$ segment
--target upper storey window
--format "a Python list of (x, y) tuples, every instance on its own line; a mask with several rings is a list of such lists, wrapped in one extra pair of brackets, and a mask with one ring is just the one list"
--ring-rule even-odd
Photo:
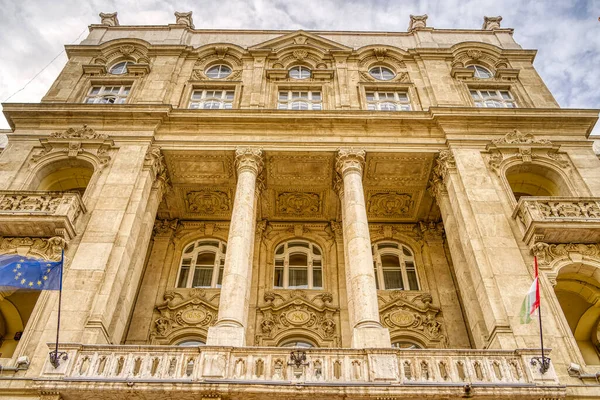
[(416, 271), (414, 254), (409, 247), (396, 242), (380, 242), (373, 245), (373, 253), (376, 283), (377, 289), (388, 290), (419, 290), (419, 284)]
[(322, 110), (322, 96), (320, 91), (279, 91), (278, 102), (278, 109), (303, 110)]
[(125, 74), (129, 71), (127, 71), (127, 66), (133, 63), (128, 61), (124, 61), (118, 63), (114, 65), (109, 69), (109, 73), (115, 75), (120, 75)]
[(212, 239), (208, 240), (201, 240), (187, 246), (184, 251), (177, 280), (177, 288), (220, 288), (222, 282), (225, 260), (226, 244), (219, 240)]
[(388, 92), (376, 91), (366, 91), (367, 110), (390, 111), (411, 111), (411, 106), (407, 91)]
[(123, 86), (95, 86), (91, 87), (85, 99), (84, 103), (103, 104), (125, 104), (131, 89), (131, 86)]
[(515, 101), (511, 94), (508, 90), (495, 90), (491, 89), (485, 90), (475, 89), (471, 89), (470, 92), (473, 99), (476, 107), (499, 108), (516, 108), (517, 106)]
[(305, 67), (301, 66), (297, 66), (292, 68), (289, 70), (289, 76), (294, 79), (307, 79), (311, 77), (311, 70)]
[(208, 78), (215, 79), (220, 79), (228, 77), (232, 73), (232, 69), (229, 66), (220, 64), (222, 65), (216, 65), (211, 67), (207, 69), (205, 73)]
[(196, 90), (192, 91), (189, 107), (191, 109), (231, 109), (234, 101), (234, 90), (208, 90), (204, 89), (202, 90)]
[(492, 78), (492, 73), (487, 69), (481, 66), (477, 65), (470, 65), (465, 68), (475, 71), (474, 72), (474, 77), (482, 79), (487, 79)]
[(321, 289), (323, 285), (322, 270), (322, 253), (320, 248), (316, 245), (306, 241), (296, 240), (292, 240), (278, 246), (275, 252), (274, 287), (288, 289)]
[(391, 80), (396, 76), (394, 72), (390, 69), (385, 67), (377, 66), (375, 67), (374, 67), (369, 70), (369, 74), (374, 78), (378, 80), (386, 81)]

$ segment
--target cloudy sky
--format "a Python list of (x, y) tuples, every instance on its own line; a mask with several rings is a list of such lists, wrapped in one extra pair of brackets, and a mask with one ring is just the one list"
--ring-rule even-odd
[[(437, 28), (459, 28), (480, 29), (484, 15), (503, 17), (502, 26), (515, 29), (514, 37), (525, 48), (539, 50), (535, 66), (562, 107), (579, 108), (600, 108), (600, 0), (396, 0), (124, 0), (0, 0), (0, 102), (37, 102), (43, 96), (66, 62), (66, 56), (62, 52), (64, 44), (77, 43), (86, 37), (88, 24), (99, 22), (98, 12), (117, 12), (121, 25), (169, 24), (174, 22), (173, 11), (192, 11), (196, 28), (285, 29), (329, 30), (368, 30), (403, 31), (407, 29), (410, 14), (429, 14), (428, 25)], [(0, 129), (9, 127), (4, 118), (0, 115)], [(600, 122), (594, 132), (600, 136)]]

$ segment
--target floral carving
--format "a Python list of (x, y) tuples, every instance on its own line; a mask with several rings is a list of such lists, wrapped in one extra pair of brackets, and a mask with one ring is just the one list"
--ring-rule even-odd
[(492, 143), (497, 145), (508, 144), (543, 144), (541, 145), (551, 144), (550, 140), (542, 139), (536, 139), (535, 136), (530, 133), (523, 133), (516, 129), (513, 130), (513, 131), (506, 134), (503, 138), (497, 139), (492, 140)]
[(573, 243), (563, 244), (549, 244), (542, 242), (537, 242), (532, 247), (532, 253), (536, 256), (541, 267), (546, 267), (556, 260), (563, 258), (571, 258), (571, 256), (575, 254), (592, 258), (596, 258), (600, 257), (600, 245), (596, 244)]
[(432, 305), (432, 296), (428, 293), (422, 293), (412, 294), (402, 291), (393, 291), (388, 294), (379, 296), (381, 320), (384, 326), (388, 327), (392, 336), (398, 335), (409, 336), (413, 336), (427, 347), (447, 347), (447, 339), (443, 327), (443, 323), (438, 317), (440, 309)]
[(276, 210), (278, 214), (293, 215), (298, 215), (315, 214), (320, 213), (322, 201), (320, 196), (318, 193), (306, 192), (283, 192), (278, 194), (276, 202)]
[(187, 193), (186, 200), (188, 211), (196, 213), (207, 214), (218, 214), (229, 213), (232, 207), (231, 202), (230, 192), (218, 190), (204, 189), (199, 191), (192, 191)]
[(155, 310), (156, 316), (150, 335), (152, 344), (170, 344), (170, 339), (173, 335), (177, 335), (177, 331), (188, 328), (197, 328), (206, 335), (208, 327), (214, 325), (217, 319), (218, 307), (213, 303), (218, 294), (208, 298), (206, 291), (202, 289), (193, 289), (188, 291), (186, 295), (178, 292), (169, 291), (164, 294), (164, 298), (165, 302), (156, 306)]
[(53, 214), (59, 205), (64, 200), (68, 201), (64, 196), (62, 192), (58, 193), (46, 193), (42, 195), (9, 195), (5, 194), (0, 196), (0, 211), (22, 211), (46, 213)]
[(153, 229), (153, 236), (169, 236), (176, 231), (179, 225), (179, 219), (156, 219)]
[(103, 140), (108, 138), (108, 135), (104, 134), (97, 133), (94, 129), (87, 127), (87, 125), (83, 125), (83, 127), (77, 129), (73, 128), (69, 128), (62, 132), (53, 132), (50, 136), (54, 138), (65, 139), (74, 139), (72, 138), (81, 139), (101, 139)]
[(35, 254), (44, 258), (54, 260), (60, 260), (62, 251), (66, 246), (67, 242), (62, 237), (53, 237), (48, 239), (44, 238), (39, 238), (17, 237), (13, 238), (0, 236), (0, 254), (12, 253), (19, 248), (28, 248), (28, 254)]
[(600, 207), (596, 201), (546, 201), (540, 200), (535, 202), (543, 217), (550, 218), (589, 218), (596, 219), (600, 218)]
[(411, 194), (396, 192), (391, 192), (387, 193), (377, 193), (370, 195), (367, 204), (367, 210), (370, 215), (377, 217), (402, 217), (407, 216), (410, 214), (415, 203), (412, 198)]
[(339, 310), (330, 306), (333, 296), (329, 293), (323, 293), (310, 298), (301, 290), (293, 290), (284, 296), (274, 292), (265, 292), (264, 299), (266, 304), (259, 308), (260, 313), (259, 324), (260, 331), (256, 336), (255, 341), (256, 345), (276, 345), (278, 339), (282, 334), (307, 331), (320, 339), (320, 345), (327, 347), (339, 345), (337, 315)]
[(474, 60), (478, 60), (482, 55), (482, 53), (480, 50), (474, 49), (470, 49), (468, 50), (467, 51), (467, 56)]
[(294, 55), (292, 56), (298, 60), (303, 60), (308, 57), (308, 52), (305, 50), (294, 50), (292, 54)]
[(245, 170), (253, 171), (257, 175), (261, 174), (264, 164), (263, 153), (261, 149), (255, 148), (237, 148), (235, 154), (236, 167), (239, 174)]

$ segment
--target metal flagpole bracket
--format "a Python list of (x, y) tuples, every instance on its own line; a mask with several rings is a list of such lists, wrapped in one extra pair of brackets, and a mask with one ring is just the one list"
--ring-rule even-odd
[(546, 373), (549, 369), (550, 368), (551, 360), (549, 357), (541, 356), (537, 356), (539, 357), (532, 357), (531, 361), (530, 362), (532, 366), (540, 365), (540, 369), (539, 370), (541, 374), (542, 374)]
[(62, 351), (58, 351), (58, 349), (56, 349), (49, 352), (49, 358), (50, 362), (55, 369), (60, 365), (60, 360), (66, 361), (68, 359), (68, 355), (67, 353)]

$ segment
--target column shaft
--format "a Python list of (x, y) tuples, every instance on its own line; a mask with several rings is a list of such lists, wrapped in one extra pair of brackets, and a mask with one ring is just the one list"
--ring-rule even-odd
[(228, 248), (225, 261), (223, 281), (221, 289), (218, 320), (214, 327), (209, 328), (207, 344), (211, 345), (232, 346), (245, 346), (245, 331), (247, 323), (247, 311), (249, 304), (249, 289), (251, 274), (254, 243), (254, 234), (256, 214), (256, 179), (262, 168), (262, 151), (258, 149), (237, 149), (236, 156), (238, 178), (227, 244)]
[(352, 347), (357, 348), (382, 347), (390, 347), (390, 340), (389, 331), (381, 326), (380, 322), (370, 237), (362, 181), (362, 166), (364, 162), (365, 152), (360, 150), (340, 150), (337, 162), (337, 169), (343, 179), (343, 188), (341, 193), (343, 222), (343, 228), (347, 287), (350, 316), (350, 321), (353, 328), (352, 341)]

